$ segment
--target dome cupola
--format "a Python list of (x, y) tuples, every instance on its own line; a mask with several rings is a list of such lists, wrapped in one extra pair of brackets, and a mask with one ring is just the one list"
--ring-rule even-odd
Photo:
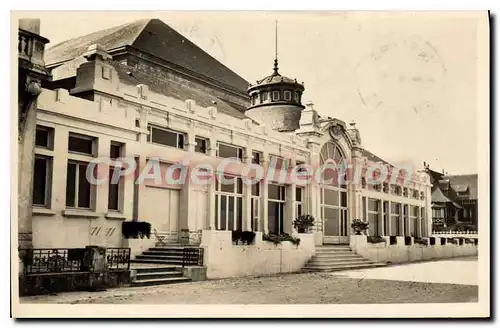
[(278, 68), (277, 50), (274, 62), (273, 73), (257, 81), (256, 84), (250, 85), (247, 91), (250, 97), (250, 105), (244, 113), (249, 117), (258, 122), (270, 126), (271, 129), (283, 132), (294, 131), (298, 129), (301, 113), (304, 108), (301, 102), (302, 95), (304, 91), (304, 83), (298, 83), (296, 79), (289, 78), (280, 74)]

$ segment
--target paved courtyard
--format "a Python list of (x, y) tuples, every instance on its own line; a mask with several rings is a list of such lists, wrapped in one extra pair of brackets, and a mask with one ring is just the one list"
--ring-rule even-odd
[(379, 268), (326, 273), (292, 274), (272, 277), (240, 278), (208, 281), (159, 286), (112, 289), (102, 292), (78, 292), (21, 298), (22, 303), (121, 304), (281, 304), (304, 304), (403, 303), (478, 302), (477, 258), (454, 259), (392, 266)]

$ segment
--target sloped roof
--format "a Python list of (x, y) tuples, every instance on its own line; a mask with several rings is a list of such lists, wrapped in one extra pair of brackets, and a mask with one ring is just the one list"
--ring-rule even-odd
[(363, 149), (361, 150), (361, 154), (364, 158), (365, 156), (369, 161), (377, 163), (377, 162), (381, 162), (387, 165), (393, 166), (392, 164), (379, 157), (371, 152), (365, 149)]
[(440, 188), (436, 188), (432, 193), (431, 195), (432, 203), (451, 203), (456, 207), (461, 208), (461, 206), (457, 204), (447, 197), (444, 194), (441, 190)]
[(117, 71), (121, 83), (134, 86), (141, 84), (147, 85), (151, 91), (184, 101), (190, 99), (196, 101), (197, 105), (204, 107), (215, 106), (219, 112), (241, 119), (247, 118), (244, 113), (245, 108), (239, 105), (217, 97), (209, 93), (186, 84), (182, 84), (177, 81), (164, 78), (158, 78), (136, 69), (115, 62), (111, 62)]
[(72, 60), (77, 57), (83, 55), (89, 46), (93, 44), (101, 44), (108, 52), (125, 46), (129, 46), (195, 73), (200, 74), (216, 82), (245, 93), (249, 83), (244, 79), (211, 56), (196, 45), (159, 19), (143, 19), (69, 40), (55, 45), (47, 50), (45, 60), (48, 66)]
[(472, 199), (477, 199), (478, 197), (478, 175), (476, 174), (467, 174), (463, 175), (450, 175), (445, 178), (449, 179), (452, 186), (452, 188), (456, 189), (455, 186), (463, 185), (467, 185), (469, 188), (469, 198)]

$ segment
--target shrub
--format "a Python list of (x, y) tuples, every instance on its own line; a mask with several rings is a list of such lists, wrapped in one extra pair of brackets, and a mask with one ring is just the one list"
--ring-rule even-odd
[(430, 237), (429, 242), (430, 240), (430, 245), (432, 246), (436, 244), (436, 238), (434, 237)]
[(232, 241), (233, 243), (237, 243), (241, 238), (242, 231), (240, 230), (233, 230), (232, 233)]
[(285, 241), (289, 241), (293, 244), (297, 246), (300, 244), (300, 238), (296, 238), (285, 233), (281, 234), (277, 234), (269, 233), (271, 234), (267, 234), (263, 235), (263, 240), (266, 241), (271, 242), (277, 245), (281, 244), (281, 242)]
[(298, 217), (293, 221), (293, 225), (296, 230), (300, 233), (302, 233), (307, 232), (313, 225), (314, 227), (314, 222), (315, 220), (313, 216), (308, 214), (306, 214)]
[(397, 240), (396, 236), (390, 236), (390, 245), (397, 245)]
[(369, 225), (369, 223), (361, 220), (359, 219), (354, 219), (351, 225), (351, 228), (355, 231), (357, 235), (358, 235), (362, 234), (360, 233), (368, 229)]
[(386, 243), (386, 240), (380, 236), (367, 236), (367, 242), (370, 243), (376, 244), (377, 243)]
[(411, 240), (412, 238), (408, 236), (405, 236), (405, 244), (406, 246), (410, 246), (412, 244)]
[(251, 231), (232, 230), (232, 242), (237, 244), (240, 240), (243, 244), (250, 245), (254, 243), (255, 236), (255, 232)]
[(414, 238), (414, 243), (417, 244), (423, 245), (424, 246), (428, 246), (428, 239), (417, 237)]
[(147, 222), (133, 221), (129, 221), (127, 222), (122, 222), (122, 233), (124, 237), (124, 238), (131, 239), (135, 239), (147, 237), (149, 240), (151, 233), (151, 224)]

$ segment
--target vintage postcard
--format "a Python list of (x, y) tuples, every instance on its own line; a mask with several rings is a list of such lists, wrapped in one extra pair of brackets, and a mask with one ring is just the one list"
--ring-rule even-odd
[(347, 317), (490, 317), (489, 109), (490, 21), (489, 12), (401, 12), (260, 11), (41, 12), (12, 12), (12, 134), (12, 244), (12, 308), (14, 317)]

